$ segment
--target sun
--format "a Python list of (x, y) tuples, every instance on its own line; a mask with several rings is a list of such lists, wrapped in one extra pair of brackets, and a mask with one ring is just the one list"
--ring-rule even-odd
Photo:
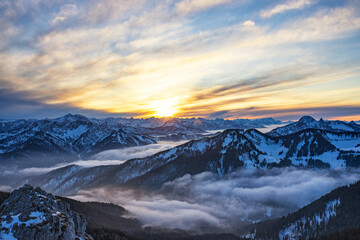
[(177, 113), (176, 103), (174, 100), (170, 100), (170, 99), (168, 100), (161, 100), (157, 101), (152, 104), (152, 110), (153, 108), (155, 112), (155, 116), (160, 117), (171, 117), (176, 113)]

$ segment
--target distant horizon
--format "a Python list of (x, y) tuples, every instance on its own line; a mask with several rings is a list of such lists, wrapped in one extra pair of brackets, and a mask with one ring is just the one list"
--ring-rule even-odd
[(105, 116), (90, 116), (85, 114), (77, 113), (67, 113), (65, 114), (51, 117), (29, 118), (1, 118), (0, 116), (0, 120), (8, 120), (6, 121), (20, 120), (24, 119), (25, 120), (43, 120), (47, 119), (51, 120), (59, 118), (64, 117), (67, 115), (80, 115), (90, 119), (94, 118), (95, 119), (117, 118), (130, 119), (153, 119), (151, 118), (158, 119), (199, 119), (214, 120), (218, 119), (231, 120), (235, 120), (239, 119), (248, 120), (270, 119), (272, 119), (286, 123), (287, 122), (295, 122), (299, 120), (303, 117), (305, 116), (309, 116), (313, 118), (317, 121), (321, 119), (330, 121), (334, 121), (337, 120), (349, 122), (353, 121), (356, 122), (360, 122), (360, 117), (358, 120), (354, 119), (348, 120), (334, 118), (332, 119), (330, 118), (316, 117), (309, 115), (302, 115), (298, 117), (300, 118), (294, 119), (288, 119), (282, 120), (278, 118), (274, 117), (258, 117), (248, 118), (244, 117), (234, 118), (217, 118), (195, 117), (179, 117), (173, 116), (161, 117), (157, 116), (141, 117), (126, 117), (113, 115)]

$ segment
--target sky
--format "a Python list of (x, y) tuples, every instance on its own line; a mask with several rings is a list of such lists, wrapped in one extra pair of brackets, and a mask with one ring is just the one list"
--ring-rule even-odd
[(311, 115), (317, 118), (352, 120), (360, 120), (360, 2), (355, 0), (286, 0), (280, 1), (264, 0), (94, 0), (0, 0), (0, 119), (57, 117), (69, 113), (78, 113), (96, 117), (116, 116), (121, 117), (160, 117), (165, 116), (218, 118), (249, 118), (272, 117), (282, 120), (294, 120), (303, 115)]

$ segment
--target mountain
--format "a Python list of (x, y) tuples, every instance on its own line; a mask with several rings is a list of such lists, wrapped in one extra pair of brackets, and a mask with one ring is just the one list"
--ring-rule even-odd
[[(188, 130), (191, 130), (191, 133), (195, 133), (209, 130), (230, 129), (242, 129), (259, 128), (264, 127), (264, 125), (282, 124), (282, 122), (271, 118), (264, 118), (251, 120), (249, 119), (240, 119), (228, 120), (220, 118), (215, 119), (193, 118), (155, 118), (150, 118), (141, 119), (125, 118), (108, 118), (101, 120), (109, 123), (116, 124), (114, 123), (120, 124), (131, 127), (140, 131), (153, 132), (161, 132), (167, 134), (167, 128), (172, 127), (176, 130), (180, 130), (184, 133)], [(176, 132), (170, 132), (173, 134), (178, 133)]]
[[(75, 216), (76, 228), (84, 228), (84, 218), (87, 222), (86, 233), (79, 234), (84, 238), (78, 238), (62, 236), (58, 238), (51, 236), (46, 228), (54, 222), (50, 219), (41, 226), (33, 225), (34, 222), (42, 220), (30, 216), (32, 223), (25, 222), (24, 227), (30, 228), (30, 231), (36, 231), (35, 239), (85, 239), (91, 239), (89, 235), (96, 240), (107, 240), (111, 239), (128, 240), (190, 240), (205, 239), (210, 240), (214, 239), (235, 240), (239, 240), (243, 239), (231, 234), (213, 234), (197, 235), (193, 233), (176, 229), (175, 230), (157, 227), (143, 227), (142, 223), (131, 215), (127, 210), (120, 206), (108, 203), (94, 202), (82, 202), (63, 197), (55, 197), (38, 188), (34, 189), (28, 185), (25, 186), (13, 192), (12, 194), (0, 192), (0, 205), (4, 204), (14, 211), (24, 205), (17, 206), (12, 203), (20, 200), (14, 200), (13, 195), (17, 196), (21, 195), (21, 199), (26, 199), (26, 204), (32, 206), (42, 202), (40, 210), (46, 212), (43, 214), (47, 217), (46, 213), (50, 211), (52, 213), (54, 210), (53, 206), (57, 204), (62, 206), (66, 206), (66, 210), (71, 212), (71, 216)], [(0, 225), (0, 239), (11, 240), (15, 238), (10, 238), (10, 234), (4, 235), (5, 231), (7, 231), (7, 227), (1, 228), (2, 225)], [(56, 215), (50, 214), (55, 220), (58, 215), (64, 218), (68, 216), (63, 209), (55, 211)], [(14, 236), (17, 239), (34, 239), (32, 235), (19, 235)], [(71, 220), (64, 222), (65, 226), (60, 230), (67, 230), (69, 224), (71, 226)], [(12, 230), (19, 231), (14, 222)], [(32, 207), (25, 206), (25, 213), (27, 209), (32, 210)], [(20, 219), (21, 213), (17, 217)], [(1, 217), (0, 224), (3, 223)]]
[(88, 156), (97, 152), (114, 148), (119, 148), (144, 145), (149, 144), (156, 143), (156, 141), (145, 135), (137, 134), (129, 129), (123, 129), (121, 124), (113, 125), (92, 120), (80, 115), (73, 115), (69, 114), (63, 117), (51, 120), (47, 119), (41, 120), (21, 120), (13, 122), (2, 122), (0, 129), (0, 160), (23, 159), (28, 159), (27, 163), (33, 164), (35, 159), (44, 166), (44, 162), (52, 160), (61, 161), (76, 159), (82, 156)]
[(98, 119), (90, 118), (77, 114), (67, 114), (65, 116), (53, 119), (6, 120), (0, 120), (0, 159), (4, 165), (6, 163), (15, 164), (19, 167), (26, 167), (47, 166), (54, 165), (54, 163), (65, 162), (88, 157), (93, 154), (101, 151), (110, 149), (144, 145), (149, 144), (156, 143), (156, 139), (160, 141), (165, 140), (176, 141), (198, 139), (209, 130), (225, 129), (229, 128), (244, 129), (255, 127), (262, 127), (266, 124), (282, 123), (271, 118), (251, 120), (247, 119), (238, 119), (232, 120), (216, 119), (212, 120), (199, 118), (179, 119), (181, 118), (156, 118), (140, 119), (112, 118)]
[(329, 233), (323, 234), (323, 235), (319, 237), (309, 238), (309, 240), (349, 240), (347, 239), (356, 240), (360, 240), (360, 227), (358, 228), (351, 228), (340, 231)]
[(168, 154), (173, 153), (167, 162), (159, 167), (151, 170), (147, 173), (126, 181), (126, 186), (136, 186), (148, 188), (159, 187), (165, 182), (173, 180), (186, 174), (197, 174), (206, 171), (216, 172), (221, 177), (226, 174), (237, 168), (265, 168), (289, 166), (301, 167), (318, 168), (356, 167), (360, 165), (360, 147), (359, 143), (360, 137), (360, 133), (336, 133), (320, 130), (315, 130), (309, 129), (295, 134), (279, 137), (270, 137), (256, 130), (252, 129), (247, 131), (235, 130), (227, 130), (217, 136), (189, 143), (169, 151)]
[(251, 239), (278, 239), (282, 240), (287, 239), (302, 239), (317, 238), (322, 235), (354, 228), (360, 228), (360, 180), (354, 184), (348, 186), (344, 186), (336, 189), (297, 211), (286, 216), (278, 219), (261, 222), (248, 227), (248, 233), (243, 235), (252, 236)]
[(87, 221), (77, 213), (71, 210), (69, 204), (58, 200), (52, 195), (47, 193), (39, 188), (34, 189), (29, 185), (25, 185), (25, 186), (12, 192), (8, 199), (0, 206), (0, 239), (17, 239), (40, 240), (57, 239), (61, 240), (80, 239), (89, 240), (93, 238), (85, 232)]
[(92, 154), (103, 151), (111, 149), (115, 149), (127, 147), (145, 145), (150, 144), (154, 144), (157, 142), (156, 141), (146, 136), (138, 135), (128, 130), (122, 128), (118, 130), (113, 132), (107, 137), (93, 145), (91, 151)]
[(71, 146), (66, 140), (61, 138), (46, 131), (44, 131), (38, 123), (34, 123), (23, 131), (15, 135), (10, 136), (0, 141), (0, 153), (1, 158), (13, 158), (22, 156), (31, 155), (31, 153), (40, 152), (43, 154), (47, 154), (51, 153), (64, 155), (73, 153)]
[(359, 125), (354, 122), (346, 123), (348, 122), (338, 121), (339, 120), (333, 121), (326, 120), (321, 119), (317, 121), (313, 118), (309, 116), (303, 116), (298, 122), (292, 123), (282, 127), (276, 128), (269, 132), (268, 135), (273, 136), (279, 136), (286, 135), (298, 132), (309, 128), (327, 130), (335, 132), (360, 132), (360, 125)]
[(156, 128), (148, 129), (146, 129), (152, 133), (159, 134), (169, 134), (167, 133), (177, 134), (181, 133), (182, 134), (191, 134), (202, 133), (206, 130), (204, 128), (200, 128), (189, 122), (185, 120), (186, 121), (184, 121), (180, 119), (172, 118), (174, 119), (170, 119), (167, 121), (162, 125)]
[(118, 186), (125, 185), (131, 187), (157, 188), (167, 181), (171, 181), (186, 174), (195, 174), (207, 171), (216, 172), (220, 177), (238, 168), (265, 168), (289, 166), (315, 168), (360, 167), (360, 133), (346, 132), (341, 133), (322, 130), (309, 129), (285, 136), (273, 137), (262, 133), (254, 129), (248, 130), (231, 129), (223, 132), (213, 137), (194, 140), (176, 147), (145, 158), (129, 160), (120, 165), (102, 166), (90, 168), (84, 168), (77, 166), (69, 166), (52, 171), (43, 175), (24, 179), (18, 185), (26, 183), (42, 187), (46, 190), (60, 195), (73, 194), (82, 189), (108, 185), (114, 185)]
[[(136, 238), (131, 237), (127, 237), (127, 235), (142, 232), (142, 225), (137, 219), (132, 217), (127, 210), (120, 206), (108, 203), (92, 202), (82, 202), (67, 198), (55, 196), (56, 202), (62, 205), (69, 206), (74, 213), (78, 213), (81, 218), (85, 218), (87, 223), (86, 228), (86, 232), (93, 236), (95, 240), (102, 239), (104, 232), (116, 236), (111, 239), (131, 240)], [(53, 196), (44, 192), (44, 191), (38, 188), (34, 189), (28, 185), (25, 186), (13, 192), (12, 194), (16, 194), (20, 192), (23, 198), (27, 199), (27, 202), (36, 205), (38, 201), (38, 195), (47, 197), (46, 201), (50, 199), (54, 200)], [(0, 192), (0, 207), (7, 199), (11, 202), (13, 201), (9, 193)], [(52, 208), (46, 204), (42, 207)], [(36, 197), (32, 196), (35, 192)], [(48, 237), (47, 239), (56, 239)], [(43, 197), (39, 200), (43, 201)], [(27, 238), (19, 238), (22, 239), (29, 239)], [(0, 233), (0, 240), (2, 237)], [(49, 209), (45, 209), (46, 212)]]
[(173, 141), (177, 142), (178, 141), (195, 140), (203, 138), (205, 136), (209, 136), (216, 135), (216, 133), (212, 134), (185, 134), (179, 133), (177, 134), (173, 134), (157, 136), (152, 137), (157, 141)]

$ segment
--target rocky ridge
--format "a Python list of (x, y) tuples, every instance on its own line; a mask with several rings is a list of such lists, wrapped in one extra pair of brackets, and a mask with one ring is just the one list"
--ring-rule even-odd
[(322, 118), (318, 121), (313, 118), (314, 117), (308, 116), (303, 116), (296, 122), (280, 127), (273, 129), (267, 135), (276, 137), (281, 136), (292, 134), (307, 129), (314, 129), (325, 130), (335, 132), (360, 132), (360, 125), (359, 125), (353, 121), (351, 122), (347, 122), (336, 120), (337, 121), (327, 120), (323, 120)]
[(0, 207), (0, 239), (13, 240), (13, 239), (30, 240), (47, 240), (51, 239), (68, 240), (92, 240), (92, 237), (85, 232), (87, 223), (85, 218), (70, 209), (70, 205), (67, 203), (57, 199), (51, 194), (47, 193), (39, 188), (34, 188), (29, 185), (24, 185), (24, 186), (12, 192), (10, 196)]

